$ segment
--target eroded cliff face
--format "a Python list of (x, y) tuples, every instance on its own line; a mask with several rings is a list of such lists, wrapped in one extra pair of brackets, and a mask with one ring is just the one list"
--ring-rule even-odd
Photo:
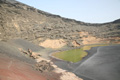
[(100, 24), (94, 24), (86, 23), (70, 19), (64, 18), (61, 17), (57, 15), (53, 15), (29, 6), (13, 0), (8, 1), (2, 0), (0, 0), (0, 40), (4, 40), (15, 39), (20, 38), (25, 39), (37, 44), (40, 44), (49, 39), (50, 40), (63, 40), (64, 43), (69, 46), (78, 46), (86, 44), (92, 44), (105, 43), (116, 42), (120, 42), (120, 20), (116, 20), (116, 21), (110, 23)]

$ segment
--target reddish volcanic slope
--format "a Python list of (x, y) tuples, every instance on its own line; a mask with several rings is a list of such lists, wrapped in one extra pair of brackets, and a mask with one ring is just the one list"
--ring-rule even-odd
[[(5, 55), (1, 54), (0, 55), (0, 80), (50, 80), (48, 79), (53, 80), (58, 80), (59, 77), (58, 76), (58, 74), (51, 73), (53, 74), (50, 73), (49, 75), (45, 73), (41, 73), (37, 71), (33, 70), (32, 65), (21, 61), (19, 60), (14, 59), (16, 58), (11, 58)], [(56, 76), (57, 78), (55, 78)], [(52, 76), (49, 76), (50, 75)]]

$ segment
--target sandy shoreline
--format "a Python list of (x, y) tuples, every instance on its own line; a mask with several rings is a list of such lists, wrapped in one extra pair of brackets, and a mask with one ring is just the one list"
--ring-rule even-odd
[[(118, 64), (120, 67), (120, 59), (119, 61), (120, 57), (119, 59), (120, 53), (119, 55), (120, 51), (120, 45), (113, 45), (109, 46), (95, 47), (94, 47), (87, 51), (86, 51), (88, 54), (89, 55), (84, 58), (83, 59), (83, 60), (76, 63), (72, 63), (62, 60), (52, 57), (53, 58), (56, 60), (53, 60), (53, 63), (57, 65), (59, 67), (63, 69), (74, 73), (81, 78), (85, 80), (94, 80), (92, 79), (97, 80), (119, 80), (119, 77), (120, 73), (115, 71), (117, 71), (119, 71)], [(112, 75), (108, 77), (108, 75), (112, 74), (113, 73), (117, 75)], [(87, 70), (91, 72), (92, 73), (87, 74), (89, 73), (85, 71)], [(93, 72), (91, 71), (95, 71), (94, 74), (95, 73), (94, 75), (92, 74)], [(97, 71), (100, 70), (97, 68), (100, 68), (101, 71)], [(115, 62), (113, 64), (113, 61), (117, 61)], [(115, 69), (114, 67), (117, 67), (116, 70)], [(98, 59), (97, 56), (100, 56)], [(93, 70), (90, 69), (92, 68)], [(107, 65), (107, 69), (106, 67)], [(98, 65), (99, 63), (99, 66)], [(100, 65), (101, 64), (103, 65)], [(110, 65), (112, 66), (109, 66)], [(107, 70), (104, 70), (105, 69)]]
[[(51, 55), (59, 52), (62, 52), (60, 51), (55, 51), (57, 52), (53, 52), (49, 54), (49, 57), (62, 61), (67, 62), (74, 63), (72, 62), (63, 60), (54, 56)], [(66, 51), (67, 51), (67, 50), (66, 49)]]
[[(86, 51), (88, 54), (87, 56), (83, 58), (83, 60), (74, 63), (73, 62), (69, 62), (69, 61), (64, 61), (65, 60), (60, 59), (53, 56), (51, 55), (58, 52), (61, 52), (61, 51), (55, 51), (55, 52), (50, 53), (49, 55), (50, 57), (53, 58), (52, 62), (59, 67), (65, 70), (69, 71), (76, 74), (76, 75), (83, 79), (83, 80), (93, 80), (84, 76), (78, 75), (74, 72), (74, 69), (76, 69), (79, 65), (82, 64), (82, 63), (97, 52), (97, 49), (99, 47), (91, 48), (91, 52), (89, 52), (90, 50)], [(69, 49), (64, 51), (68, 51)], [(91, 53), (91, 52), (93, 52)], [(54, 60), (54, 59), (56, 59)], [(70, 50), (71, 50), (71, 49)]]

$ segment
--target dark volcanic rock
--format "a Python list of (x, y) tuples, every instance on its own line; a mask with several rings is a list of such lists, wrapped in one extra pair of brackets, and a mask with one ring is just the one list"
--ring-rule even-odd
[[(120, 24), (119, 20), (113, 21), (115, 22), (100, 24), (94, 24), (86, 23), (78, 21), (71, 19), (60, 17), (61, 16), (51, 14), (37, 9), (19, 2), (18, 2), (14, 0), (0, 0), (0, 40), (17, 39), (19, 38), (26, 39), (33, 42), (37, 44), (47, 39), (47, 38), (54, 39), (64, 39), (68, 42), (70, 41), (71, 40), (78, 40), (76, 41), (80, 44), (82, 44), (82, 40), (78, 38), (80, 37), (78, 33), (82, 31), (84, 32), (88, 32), (90, 36), (91, 35), (94, 36), (97, 38), (101, 38), (116, 37), (120, 37), (119, 33), (120, 31), (120, 27), (119, 29)], [(38, 39), (41, 38), (42, 38), (42, 40)], [(71, 37), (74, 36), (76, 37)]]
[(35, 69), (41, 72), (46, 72), (44, 71), (49, 72), (53, 70), (54, 70), (54, 68), (51, 64), (51, 63), (44, 60), (41, 61), (35, 65)]

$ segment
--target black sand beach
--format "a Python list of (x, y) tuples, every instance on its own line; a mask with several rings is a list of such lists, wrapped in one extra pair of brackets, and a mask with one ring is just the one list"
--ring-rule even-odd
[(64, 61), (58, 60), (53, 60), (53, 62), (61, 68), (72, 72), (74, 73), (85, 80), (119, 80), (120, 78), (120, 71), (119, 73), (120, 69), (119, 67), (120, 65), (120, 45), (116, 45), (112, 46), (108, 46), (100, 47), (90, 48), (92, 49), (86, 52), (88, 52), (88, 56), (83, 59), (83, 60), (76, 63), (72, 63)]
[(97, 53), (96, 53), (91, 57), (88, 59), (83, 63), (75, 70), (74, 71), (76, 74), (85, 76), (90, 78), (94, 80), (120, 80), (120, 67), (119, 69), (120, 63), (120, 45), (115, 45), (117, 46), (108, 46), (100, 47), (97, 49)]

